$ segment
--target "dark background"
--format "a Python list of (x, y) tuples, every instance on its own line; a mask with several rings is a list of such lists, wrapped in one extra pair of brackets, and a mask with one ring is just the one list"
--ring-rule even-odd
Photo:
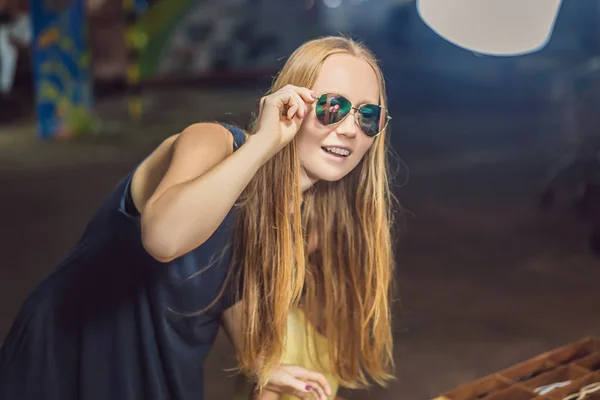
[[(413, 3), (369, 0), (356, 5), (347, 0), (337, 9), (328, 9), (321, 0), (315, 0), (318, 34), (343, 32), (365, 41), (380, 58), (388, 82), (389, 106), (393, 118), (391, 130), (394, 151), (400, 156), (395, 192), (406, 210), (399, 217), (404, 233), (397, 244), (399, 297), (396, 307), (395, 337), (398, 380), (387, 389), (343, 393), (348, 399), (426, 399), (551, 349), (600, 332), (599, 262), (592, 235), (599, 225), (599, 167), (594, 155), (598, 134), (598, 73), (592, 69), (579, 77), (576, 72), (600, 54), (599, 1), (565, 0), (550, 44), (538, 53), (521, 57), (480, 57), (441, 40), (419, 20)], [(150, 80), (144, 87), (144, 117), (140, 123), (127, 119), (123, 75), (124, 50), (114, 40), (109, 48), (98, 32), (119, 32), (119, 6), (109, 1), (90, 16), (98, 115), (103, 123), (101, 135), (65, 142), (41, 142), (35, 136), (28, 48), (23, 48), (14, 92), (0, 101), (0, 339), (5, 335), (25, 295), (70, 248), (99, 204), (121, 178), (163, 138), (196, 121), (217, 118), (244, 124), (270, 81), (272, 74), (245, 74), (228, 65), (226, 56), (211, 70), (184, 78)], [(221, 336), (209, 359), (207, 398), (225, 398), (232, 388), (225, 368), (233, 366), (230, 346)], [(548, 187), (548, 179), (559, 164), (565, 166)], [(273, 61), (274, 71), (284, 61)], [(247, 1), (248, 10), (257, 5)]]

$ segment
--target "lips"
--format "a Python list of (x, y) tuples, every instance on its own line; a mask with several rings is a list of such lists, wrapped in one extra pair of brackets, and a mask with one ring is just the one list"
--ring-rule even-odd
[(351, 150), (343, 147), (331, 146), (325, 146), (321, 148), (326, 152), (333, 155), (341, 157), (346, 157), (350, 155), (351, 154)]

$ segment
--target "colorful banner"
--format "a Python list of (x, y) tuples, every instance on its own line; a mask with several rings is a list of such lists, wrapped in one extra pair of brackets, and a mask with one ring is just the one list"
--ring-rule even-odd
[(36, 93), (37, 123), (38, 133), (41, 138), (64, 138), (88, 132), (93, 129), (92, 106), (93, 100), (89, 53), (86, 40), (85, 7), (85, 0), (37, 0), (30, 2), (33, 31), (33, 39), (32, 43), (33, 57), (34, 82)]

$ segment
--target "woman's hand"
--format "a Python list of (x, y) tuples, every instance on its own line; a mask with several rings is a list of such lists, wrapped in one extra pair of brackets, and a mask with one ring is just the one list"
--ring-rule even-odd
[(260, 102), (260, 112), (258, 120), (256, 136), (268, 138), (273, 147), (273, 155), (280, 150), (294, 138), (309, 110), (309, 105), (313, 103), (316, 99), (311, 89), (288, 85), (273, 93), (262, 98)]
[(321, 374), (301, 367), (290, 365), (280, 365), (272, 374), (269, 381), (261, 394), (256, 393), (250, 398), (253, 400), (263, 400), (272, 399), (274, 394), (280, 395), (283, 394), (290, 394), (296, 396), (301, 399), (306, 399), (327, 400), (331, 393), (331, 388), (325, 377)]

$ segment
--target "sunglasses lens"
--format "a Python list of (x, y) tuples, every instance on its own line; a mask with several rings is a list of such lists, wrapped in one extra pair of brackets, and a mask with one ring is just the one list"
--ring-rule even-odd
[(359, 110), (358, 116), (359, 124), (362, 130), (366, 135), (371, 136), (375, 136), (381, 132), (385, 127), (387, 120), (387, 114), (385, 110), (381, 107), (377, 105), (368, 104), (362, 106)]
[(316, 103), (316, 116), (320, 123), (326, 126), (338, 123), (346, 117), (351, 110), (352, 106), (350, 101), (344, 97), (336, 94), (324, 94), (319, 97)]

